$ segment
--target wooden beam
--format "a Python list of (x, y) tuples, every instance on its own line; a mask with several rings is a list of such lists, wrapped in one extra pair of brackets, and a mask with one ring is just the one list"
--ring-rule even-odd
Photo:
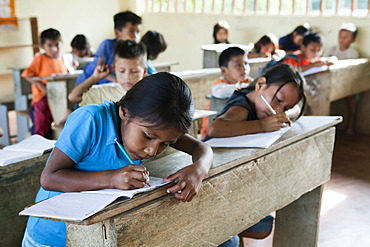
[(30, 19), (31, 31), (32, 39), (33, 55), (34, 55), (39, 52), (39, 42), (38, 27), (37, 18), (35, 17), (31, 17)]

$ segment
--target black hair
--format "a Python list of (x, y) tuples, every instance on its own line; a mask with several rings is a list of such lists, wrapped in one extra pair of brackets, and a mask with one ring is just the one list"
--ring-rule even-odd
[[(261, 50), (261, 46), (265, 46), (269, 44), (273, 44), (276, 50), (277, 44), (277, 38), (271, 33), (270, 33), (261, 37), (254, 45), (254, 51), (256, 51), (256, 53), (260, 53)], [(272, 54), (276, 53), (275, 52), (274, 50)]]
[[(297, 119), (301, 117), (307, 104), (306, 89), (306, 83), (304, 78), (299, 71), (294, 68), (290, 65), (286, 64), (278, 64), (268, 69), (267, 69), (261, 77), (265, 77), (267, 86), (274, 84), (279, 86), (274, 95), (273, 98), (275, 98), (277, 94), (283, 86), (289, 83), (293, 83), (296, 87), (298, 91), (299, 100), (302, 100), (302, 104), (301, 111)], [(248, 90), (253, 91), (255, 90), (255, 86), (258, 80), (259, 79), (255, 79), (247, 88)]]
[(307, 34), (309, 32), (311, 32), (311, 28), (309, 24), (307, 23), (300, 25), (295, 28), (290, 34), (293, 35), (293, 33), (296, 33), (297, 35), (301, 35), (303, 36)]
[(130, 11), (123, 11), (125, 12), (120, 12), (115, 15), (114, 16), (114, 29), (121, 31), (122, 28), (126, 26), (127, 23), (131, 23), (134, 25), (138, 25), (142, 24), (142, 18)]
[(86, 37), (82, 34), (78, 34), (72, 39), (71, 43), (71, 47), (81, 51), (87, 51), (89, 54), (90, 50), (90, 44)]
[(230, 47), (221, 52), (221, 53), (219, 57), (219, 67), (227, 67), (229, 62), (233, 57), (241, 55), (245, 55), (245, 51), (242, 49), (238, 47)]
[(55, 29), (51, 28), (50, 28), (41, 32), (40, 37), (40, 41), (41, 45), (45, 44), (45, 43), (47, 39), (52, 40), (57, 40), (61, 41), (61, 35), (59, 31)]
[(153, 60), (157, 58), (159, 54), (165, 51), (167, 47), (167, 44), (165, 40), (163, 35), (155, 31), (149, 30), (144, 35), (141, 39), (141, 42), (145, 44), (147, 53), (147, 58), (151, 60)]
[(311, 43), (317, 43), (321, 45), (323, 44), (322, 39), (318, 33), (314, 32), (311, 32), (307, 33), (304, 37), (302, 44), (306, 47)]
[(124, 108), (128, 111), (130, 119), (138, 119), (146, 123), (149, 123), (151, 127), (173, 127), (185, 133), (191, 125), (194, 111), (194, 105), (190, 89), (182, 79), (174, 75), (167, 72), (161, 72), (145, 77), (131, 88), (121, 100), (115, 104), (116, 106)]
[(142, 65), (146, 67), (146, 48), (144, 44), (140, 42), (140, 43), (130, 40), (117, 40), (117, 42), (115, 46), (114, 53), (115, 57), (123, 58), (127, 59), (140, 58)]
[[(217, 40), (216, 36), (218, 32), (221, 29), (225, 29), (228, 33), (229, 29), (229, 24), (225, 21), (220, 21), (214, 25), (213, 31), (213, 35), (214, 43), (216, 44), (221, 43)], [(229, 44), (229, 41), (226, 39), (225, 43), (228, 44)]]

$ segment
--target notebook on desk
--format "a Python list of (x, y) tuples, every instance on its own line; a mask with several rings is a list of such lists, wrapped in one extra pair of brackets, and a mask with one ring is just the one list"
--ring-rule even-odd
[(143, 188), (131, 190), (108, 189), (93, 191), (73, 192), (63, 193), (61, 194), (40, 202), (20, 212), (19, 215), (40, 217), (63, 220), (76, 221), (81, 221), (95, 214), (111, 203), (119, 197), (132, 198), (135, 194), (152, 190), (168, 183), (169, 182), (164, 182), (162, 178), (150, 177), (151, 186), (150, 187), (146, 185)]
[(251, 134), (233, 137), (221, 138), (213, 138), (205, 142), (211, 147), (228, 148), (267, 148), (280, 138), (284, 133), (290, 129), (290, 127), (286, 127), (279, 130), (279, 131), (259, 133), (257, 134)]
[(40, 156), (46, 152), (51, 150), (53, 148), (56, 141), (54, 140), (49, 140), (39, 135), (33, 135), (16, 144), (7, 146), (0, 150), (0, 166), (5, 166), (14, 163), (29, 159)]

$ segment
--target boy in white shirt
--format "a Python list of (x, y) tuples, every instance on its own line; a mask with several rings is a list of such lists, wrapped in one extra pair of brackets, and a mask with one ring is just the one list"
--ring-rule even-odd
[[(357, 34), (357, 29), (355, 25), (351, 23), (343, 23), (339, 32), (338, 41), (339, 45), (335, 46), (329, 51), (328, 56), (336, 56), (339, 60), (346, 59), (351, 59), (358, 58), (359, 54), (357, 50), (350, 46), (355, 41)], [(354, 125), (357, 105), (356, 107), (356, 99), (355, 95), (350, 96), (346, 99), (347, 103), (347, 109), (348, 119), (347, 126), (345, 132), (350, 135), (354, 135)]]

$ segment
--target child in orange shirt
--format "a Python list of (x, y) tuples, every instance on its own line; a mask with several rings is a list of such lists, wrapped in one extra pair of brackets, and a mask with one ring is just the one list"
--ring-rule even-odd
[(305, 35), (302, 43), (300, 47), (300, 51), (293, 53), (297, 55), (297, 59), (292, 57), (288, 57), (282, 62), (285, 64), (289, 64), (297, 68), (302, 72), (314, 67), (320, 67), (324, 65), (331, 65), (334, 63), (327, 61), (322, 61), (319, 55), (323, 44), (320, 35), (314, 32), (312, 32)]
[(34, 125), (31, 129), (31, 134), (38, 134), (45, 137), (50, 137), (51, 130), (52, 116), (47, 102), (46, 91), (46, 80), (36, 81), (31, 78), (37, 76), (37, 77), (50, 76), (53, 74), (62, 73), (67, 73), (68, 71), (64, 64), (63, 60), (59, 54), (62, 43), (61, 36), (58, 30), (50, 28), (50, 29), (45, 30), (41, 33), (40, 38), (41, 48), (46, 52), (36, 56), (30, 65), (23, 71), (22, 76), (23, 78), (32, 84), (31, 86), (33, 97), (31, 104), (30, 115)]

